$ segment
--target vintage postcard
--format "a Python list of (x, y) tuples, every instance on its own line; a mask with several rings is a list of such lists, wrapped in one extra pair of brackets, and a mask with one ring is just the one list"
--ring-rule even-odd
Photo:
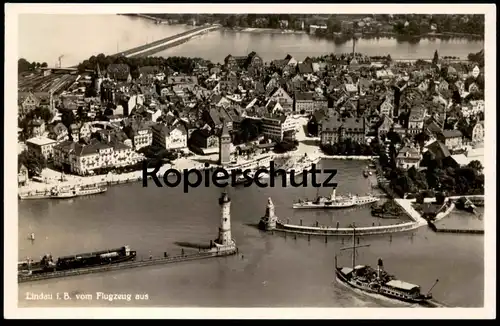
[(496, 20), (494, 5), (284, 5), (182, 4), (176, 5), (6, 4), (5, 101), (5, 309), (7, 318), (321, 318), (495, 318), (495, 222)]

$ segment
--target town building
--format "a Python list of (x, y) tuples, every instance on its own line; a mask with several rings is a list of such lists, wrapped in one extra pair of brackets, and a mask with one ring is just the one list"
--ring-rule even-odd
[(56, 146), (56, 141), (52, 139), (45, 137), (40, 136), (38, 137), (34, 137), (27, 140), (26, 143), (28, 150), (35, 152), (42, 155), (44, 157), (50, 162), (53, 158), (53, 148), (55, 144)]
[(314, 101), (314, 92), (295, 92), (294, 105), (294, 111), (297, 112), (302, 112), (302, 111), (308, 114), (312, 114), (314, 111), (315, 102)]
[(365, 119), (356, 117), (342, 118), (338, 113), (328, 116), (323, 119), (319, 133), (321, 145), (331, 145), (348, 139), (361, 144), (365, 144), (366, 127), (366, 123)]
[(278, 143), (284, 140), (289, 136), (288, 140), (293, 140), (294, 132), (297, 128), (297, 121), (290, 116), (285, 115), (281, 114), (282, 115), (268, 115), (262, 118), (261, 123), (262, 121), (261, 129), (262, 127), (262, 135)]
[(144, 147), (150, 146), (153, 142), (153, 132), (150, 125), (142, 121), (133, 121), (123, 129), (127, 135), (132, 141), (133, 147), (136, 151)]
[(183, 149), (187, 147), (187, 142), (188, 138), (187, 135), (187, 131), (185, 127), (181, 122), (172, 126), (166, 126), (161, 124), (157, 124), (152, 127), (153, 139), (153, 145), (169, 150), (178, 149)]
[(123, 167), (131, 165), (138, 162), (137, 155), (134, 155), (131, 147), (119, 142), (107, 143), (100, 141), (94, 139), (90, 144), (86, 145), (77, 143), (70, 141), (66, 141), (54, 146), (54, 166), (68, 172), (74, 173), (80, 175), (87, 175), (95, 173), (96, 170)]
[(484, 121), (479, 121), (481, 122), (476, 123), (473, 128), (472, 131), (472, 142), (475, 143), (481, 143), (484, 141), (485, 131), (484, 125)]
[(29, 125), (30, 131), (31, 129), (31, 134), (33, 137), (37, 137), (41, 136), (45, 133), (46, 129), (46, 125), (44, 120), (40, 119), (34, 119), (30, 121)]
[(424, 118), (425, 110), (423, 107), (419, 106), (420, 107), (413, 107), (410, 112), (410, 114), (408, 120), (408, 132), (410, 135), (414, 135), (418, 134), (423, 131), (424, 125)]
[(413, 167), (418, 170), (421, 160), (422, 160), (422, 156), (419, 149), (412, 146), (403, 146), (398, 153), (396, 160), (396, 166), (401, 169), (409, 169)]
[(458, 130), (445, 130), (441, 132), (441, 133), (437, 135), (437, 139), (441, 142), (450, 150), (458, 149), (462, 148), (463, 144), (463, 137), (462, 133)]

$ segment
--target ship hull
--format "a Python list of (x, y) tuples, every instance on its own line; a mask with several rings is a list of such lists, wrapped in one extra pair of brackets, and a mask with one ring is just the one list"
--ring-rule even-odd
[(349, 281), (347, 277), (341, 272), (341, 268), (337, 267), (335, 271), (336, 273), (336, 281), (353, 289), (357, 289), (367, 294), (379, 296), (382, 298), (386, 298), (394, 300), (401, 302), (413, 304), (421, 304), (428, 303), (429, 299), (423, 298), (404, 298), (397, 296), (390, 295), (390, 294), (370, 289), (365, 287), (359, 286)]
[(339, 209), (348, 208), (356, 206), (355, 204), (337, 205), (332, 205), (316, 204), (312, 204), (300, 205), (302, 204), (296, 205), (296, 204), (292, 206), (295, 209)]
[(350, 203), (340, 204), (330, 204), (330, 205), (325, 203), (319, 204), (309, 203), (297, 204), (293, 204), (292, 208), (297, 209), (339, 209), (365, 205), (374, 203), (378, 201), (380, 199), (376, 198), (365, 200), (364, 200), (356, 202), (356, 201)]

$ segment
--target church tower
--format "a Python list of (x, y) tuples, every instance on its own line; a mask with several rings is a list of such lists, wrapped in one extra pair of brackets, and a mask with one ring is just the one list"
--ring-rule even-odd
[(100, 69), (99, 62), (97, 65), (97, 73), (96, 71), (97, 76), (95, 82), (95, 86), (97, 95), (99, 95), (101, 90), (101, 85), (103, 81), (103, 77), (102, 73)]
[(231, 235), (231, 222), (230, 209), (231, 201), (227, 192), (223, 192), (219, 200), (219, 204), (221, 208), (221, 224), (219, 230), (219, 238), (215, 241), (217, 245), (225, 246), (230, 246), (234, 245)]
[(226, 123), (223, 120), (223, 126), (220, 134), (219, 143), (219, 164), (224, 166), (225, 165), (229, 164), (231, 161), (231, 156), (230, 158), (231, 150), (231, 137), (228, 130)]

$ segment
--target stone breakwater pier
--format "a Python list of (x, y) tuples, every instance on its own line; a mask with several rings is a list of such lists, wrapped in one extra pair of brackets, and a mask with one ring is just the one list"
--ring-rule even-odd
[[(275, 207), (270, 197), (267, 204), (265, 215), (260, 220), (258, 225), (259, 229), (266, 231), (273, 231), (298, 234), (306, 235), (325, 236), (348, 236), (353, 234), (354, 228), (350, 227), (349, 228), (331, 227), (309, 226), (297, 225), (286, 223), (279, 219), (275, 214)], [(357, 235), (376, 235), (410, 231), (414, 230), (420, 227), (428, 225), (428, 222), (412, 207), (412, 203), (416, 200), (400, 199), (395, 199), (395, 202), (403, 208), (408, 216), (412, 221), (404, 223), (384, 226), (355, 227)], [(436, 216), (436, 220), (440, 220), (446, 216), (454, 209), (453, 198), (445, 199), (451, 203), (442, 207), (445, 209)]]
[(174, 256), (168, 256), (166, 252), (164, 257), (151, 257), (146, 260), (138, 260), (113, 264), (106, 264), (66, 270), (54, 271), (36, 274), (32, 274), (18, 275), (18, 283), (22, 283), (73, 276), (123, 270), (127, 269), (191, 261), (203, 259), (234, 255), (238, 253), (238, 249), (234, 240), (231, 234), (231, 223), (230, 208), (231, 200), (225, 191), (219, 199), (219, 204), (221, 208), (221, 218), (218, 237), (215, 241), (211, 241), (210, 248), (201, 250), (195, 253), (184, 254), (184, 249), (182, 249), (182, 254)]

